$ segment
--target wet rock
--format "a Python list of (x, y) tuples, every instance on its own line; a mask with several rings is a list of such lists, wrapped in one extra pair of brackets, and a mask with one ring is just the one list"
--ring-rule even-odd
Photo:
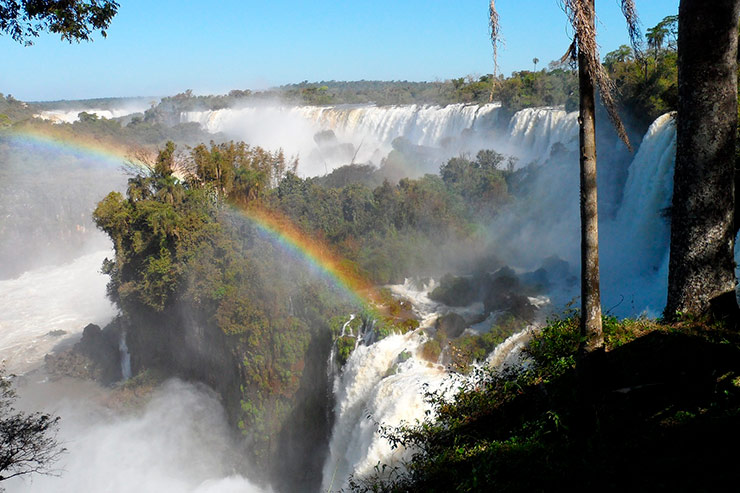
[(537, 309), (530, 301), (526, 293), (528, 288), (521, 283), (519, 279), (510, 268), (502, 268), (493, 275), (493, 279), (490, 285), (489, 290), (483, 301), (485, 314), (497, 311), (505, 312), (524, 321), (532, 321), (535, 317)]
[(457, 313), (451, 312), (438, 318), (435, 323), (436, 333), (436, 339), (441, 340), (450, 340), (459, 337), (464, 331), (467, 326), (465, 319)]
[(47, 372), (51, 375), (57, 377), (69, 377), (90, 380), (98, 380), (100, 373), (99, 369), (91, 359), (73, 349), (69, 349), (58, 353), (50, 354), (45, 355), (45, 363)]
[(475, 302), (482, 300), (483, 296), (488, 290), (491, 283), (491, 277), (487, 274), (481, 274), (470, 277), (456, 277), (448, 274), (442, 277), (440, 281), (440, 285), (433, 290), (429, 295), (430, 299), (443, 303), (449, 306), (458, 307), (468, 306)]
[(70, 349), (46, 355), (45, 360), (47, 371), (52, 375), (95, 380), (106, 385), (116, 382), (122, 378), (119, 353), (120, 328), (115, 321), (104, 330), (94, 324), (89, 324), (84, 328), (81, 340)]

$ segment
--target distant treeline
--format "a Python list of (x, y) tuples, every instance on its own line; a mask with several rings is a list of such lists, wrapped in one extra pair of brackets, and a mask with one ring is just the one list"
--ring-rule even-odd
[[(400, 81), (305, 81), (260, 91), (235, 89), (224, 95), (196, 95), (190, 90), (161, 99), (159, 103), (152, 97), (152, 106), (143, 116), (135, 117), (128, 125), (161, 124), (171, 127), (180, 124), (180, 113), (190, 111), (214, 110), (263, 102), (279, 102), (296, 105), (374, 104), (379, 105), (424, 104), (444, 105), (457, 103), (480, 104), (496, 101), (510, 114), (528, 107), (553, 106), (564, 105), (567, 111), (576, 111), (578, 96), (577, 74), (571, 65), (554, 63), (538, 71), (525, 70), (514, 72), (508, 77), (488, 75), (462, 77), (444, 81), (424, 82)], [(617, 87), (619, 105), (623, 115), (633, 115), (642, 131), (659, 115), (676, 109), (677, 95), (677, 61), (674, 18), (669, 16), (648, 32), (655, 34), (647, 37), (648, 50), (638, 55), (628, 46), (624, 45), (604, 56), (604, 65)], [(131, 99), (111, 98), (26, 104), (10, 96), (0, 96), (0, 127), (31, 118), (34, 113), (44, 109), (54, 108), (59, 109), (80, 107), (80, 103), (89, 108), (112, 108), (116, 106), (131, 103)]]
[[(286, 85), (264, 91), (233, 90), (223, 95), (196, 95), (190, 90), (165, 98), (145, 113), (144, 121), (173, 125), (179, 123), (180, 112), (214, 110), (265, 102), (280, 102), (293, 105), (324, 105), (365, 104), (386, 105), (423, 104), (444, 105), (457, 103), (480, 104), (498, 101), (510, 116), (524, 108), (547, 106), (564, 106), (569, 111), (577, 110), (578, 93), (577, 74), (570, 66), (551, 65), (547, 70), (513, 72), (509, 77), (486, 75), (476, 77), (468, 76), (444, 81), (426, 82), (394, 81), (334, 81), (304, 82)], [(617, 86), (621, 110), (627, 114), (636, 115), (640, 124), (645, 127), (659, 115), (675, 109), (677, 90), (676, 52), (672, 44), (649, 51), (638, 57), (629, 46), (623, 46), (604, 57), (605, 67)]]

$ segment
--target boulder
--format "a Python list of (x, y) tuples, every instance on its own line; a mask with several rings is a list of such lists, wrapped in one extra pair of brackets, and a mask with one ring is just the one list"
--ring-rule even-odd
[(467, 326), (465, 319), (457, 313), (451, 312), (438, 318), (435, 323), (435, 327), (437, 331), (436, 339), (441, 340), (448, 340), (457, 338), (463, 333)]

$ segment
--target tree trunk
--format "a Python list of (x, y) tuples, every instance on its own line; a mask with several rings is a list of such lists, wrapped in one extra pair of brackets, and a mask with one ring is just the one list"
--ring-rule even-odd
[(737, 117), (737, 32), (740, 13), (740, 0), (681, 0), (679, 12), (678, 59), (678, 81), (679, 93), (677, 127), (677, 148), (671, 216), (671, 238), (668, 295), (665, 317), (673, 320), (680, 314), (702, 315), (711, 314), (722, 318), (736, 315), (734, 260), (734, 170)]
[[(581, 336), (580, 353), (590, 353), (603, 347), (599, 276), (598, 227), (596, 168), (595, 117), (594, 83), (587, 69), (587, 54), (583, 53), (579, 44), (579, 80), (580, 112), (579, 116), (580, 160), (580, 203), (581, 225)], [(594, 0), (582, 0), (588, 12), (591, 25), (594, 21)]]

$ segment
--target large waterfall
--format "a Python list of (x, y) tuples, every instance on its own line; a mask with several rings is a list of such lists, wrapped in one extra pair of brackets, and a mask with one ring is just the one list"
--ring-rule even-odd
[(621, 205), (613, 220), (603, 222), (602, 277), (606, 282), (602, 282), (604, 303), (607, 307), (620, 304), (615, 313), (629, 315), (646, 312), (652, 315), (659, 315), (666, 301), (670, 229), (666, 213), (671, 204), (676, 141), (675, 119), (671, 114), (664, 114), (650, 126), (630, 167)]
[[(310, 107), (260, 106), (181, 114), (182, 122), (198, 122), (209, 131), (301, 157), (301, 175), (320, 175), (348, 162), (380, 164), (390, 151), (402, 144), (435, 156), (437, 166), (450, 156), (490, 148), (519, 158), (521, 197), (505, 208), (487, 228), (492, 252), (515, 269), (534, 270), (553, 256), (568, 263), (569, 273), (553, 283), (553, 306), (570, 300), (577, 292), (565, 278), (579, 274), (577, 115), (556, 107), (520, 110), (507, 122), (502, 122), (499, 105), (452, 105), (444, 107), (416, 105), (387, 107), (363, 106)], [(146, 456), (155, 463), (137, 488), (146, 491), (248, 491), (257, 489), (220, 462), (229, 451), (208, 437), (212, 429), (224, 431), (223, 411), (210, 393), (180, 383), (170, 383), (139, 416), (114, 416), (99, 405), (82, 409), (65, 400), (60, 408), (72, 416), (64, 435), (78, 439), (82, 452), (73, 451), (65, 464), (71, 475), (69, 486), (62, 487), (50, 477), (38, 481), (36, 491), (76, 491), (105, 489), (107, 474), (124, 482), (124, 474), (139, 474), (150, 466), (139, 461), (145, 444), (155, 444), (162, 457)], [(610, 140), (599, 154), (603, 174), (601, 236), (603, 305), (620, 315), (661, 312), (667, 278), (668, 226), (663, 212), (670, 202), (676, 131), (672, 115), (663, 115), (650, 126), (634, 156), (628, 157)], [(423, 399), (423, 391), (441, 389), (453, 381), (443, 366), (423, 360), (418, 351), (427, 336), (420, 331), (388, 337), (373, 344), (359, 345), (340, 372), (332, 375), (335, 404), (329, 455), (323, 470), (323, 490), (339, 490), (353, 473), (359, 477), (372, 473), (377, 463), (399, 465), (408, 452), (393, 449), (378, 433), (378, 422), (391, 426), (423, 419), (430, 406)], [(97, 272), (106, 250), (100, 248), (55, 265), (36, 267), (0, 282), (0, 357), (19, 373), (40, 364), (42, 356), (57, 343), (59, 334), (78, 332), (88, 322), (103, 323), (115, 314), (105, 297), (105, 279)], [(424, 327), (429, 327), (444, 308), (425, 297), (433, 284), (419, 290), (409, 283), (391, 288), (412, 301)], [(523, 332), (480, 364), (497, 364), (516, 354), (529, 335)], [(0, 252), (15, 250), (33, 234), (0, 236)], [(206, 443), (206, 461), (213, 473), (195, 464), (185, 451)], [(120, 445), (130, 448), (121, 466), (110, 452)], [(194, 422), (203, 419), (207, 425), (169, 426), (176, 421)], [(28, 483), (9, 484), (10, 491), (27, 491)], [(9, 216), (0, 219), (0, 232), (9, 232)], [(623, 180), (613, 180), (614, 169), (623, 170)], [(83, 418), (89, 414), (95, 418), (89, 427)], [(29, 188), (29, 198), (44, 192)], [(89, 475), (88, 460), (93, 464), (96, 474)], [(10, 237), (19, 239), (5, 251)], [(173, 405), (177, 398), (188, 405)]]
[(143, 113), (153, 105), (156, 101), (131, 100), (125, 104), (117, 107), (101, 108), (89, 108), (85, 107), (52, 109), (42, 111), (33, 116), (56, 124), (69, 123), (73, 123), (79, 120), (79, 114), (83, 112), (94, 115), (100, 118), (113, 119), (129, 116), (138, 113)]
[[(299, 174), (309, 176), (326, 173), (341, 165), (372, 162), (377, 165), (391, 151), (394, 140), (402, 136), (410, 145), (435, 148), (435, 167), (426, 171), (434, 173), (446, 158), (465, 152), (474, 152), (486, 146), (485, 142), (498, 139), (497, 127), (500, 104), (493, 103), (485, 105), (452, 104), (444, 107), (431, 105), (413, 105), (378, 107), (370, 105), (317, 107), (313, 106), (251, 106), (238, 109), (228, 109), (182, 113), (181, 122), (199, 122), (202, 127), (212, 133), (221, 132), (231, 137), (274, 150), (282, 147), (286, 154), (300, 157)], [(336, 138), (326, 142), (318, 141), (317, 134), (331, 129)]]
[[(325, 465), (322, 491), (338, 490), (345, 486), (351, 473), (358, 478), (373, 474), (378, 463), (400, 468), (409, 451), (393, 449), (379, 433), (377, 422), (391, 427), (423, 420), (430, 406), (423, 398), (423, 392), (454, 387), (454, 376), (421, 358), (418, 351), (425, 336), (416, 332), (411, 334), (393, 336), (369, 346), (359, 346), (351, 356), (342, 372), (334, 378), (335, 423), (330, 444), (330, 455)], [(620, 207), (614, 216), (602, 218), (602, 286), (606, 309), (609, 303), (616, 304), (615, 312), (634, 315), (646, 310), (655, 315), (662, 307), (667, 278), (668, 228), (662, 212), (670, 203), (675, 145), (675, 127), (672, 115), (663, 115), (651, 125), (631, 163)], [(541, 238), (539, 254), (555, 253), (571, 262), (576, 275), (578, 250), (577, 155), (572, 154), (577, 136), (576, 116), (557, 109), (532, 109), (517, 113), (509, 125), (510, 139), (523, 146), (545, 166), (530, 192), (540, 200), (532, 207), (521, 207), (492, 226), (493, 233), (506, 222), (528, 228), (525, 233), (507, 238), (510, 251), (533, 248), (533, 238)], [(428, 327), (445, 308), (430, 301), (424, 292), (407, 285), (393, 287), (394, 292), (412, 301), (422, 319), (422, 327)], [(531, 335), (530, 328), (506, 340), (487, 359), (485, 364), (494, 365), (510, 364)], [(577, 293), (563, 285), (561, 293), (554, 293), (557, 300), (567, 300)], [(562, 143), (564, 151), (553, 154), (553, 145)], [(526, 255), (520, 259), (526, 262), (532, 258)]]

